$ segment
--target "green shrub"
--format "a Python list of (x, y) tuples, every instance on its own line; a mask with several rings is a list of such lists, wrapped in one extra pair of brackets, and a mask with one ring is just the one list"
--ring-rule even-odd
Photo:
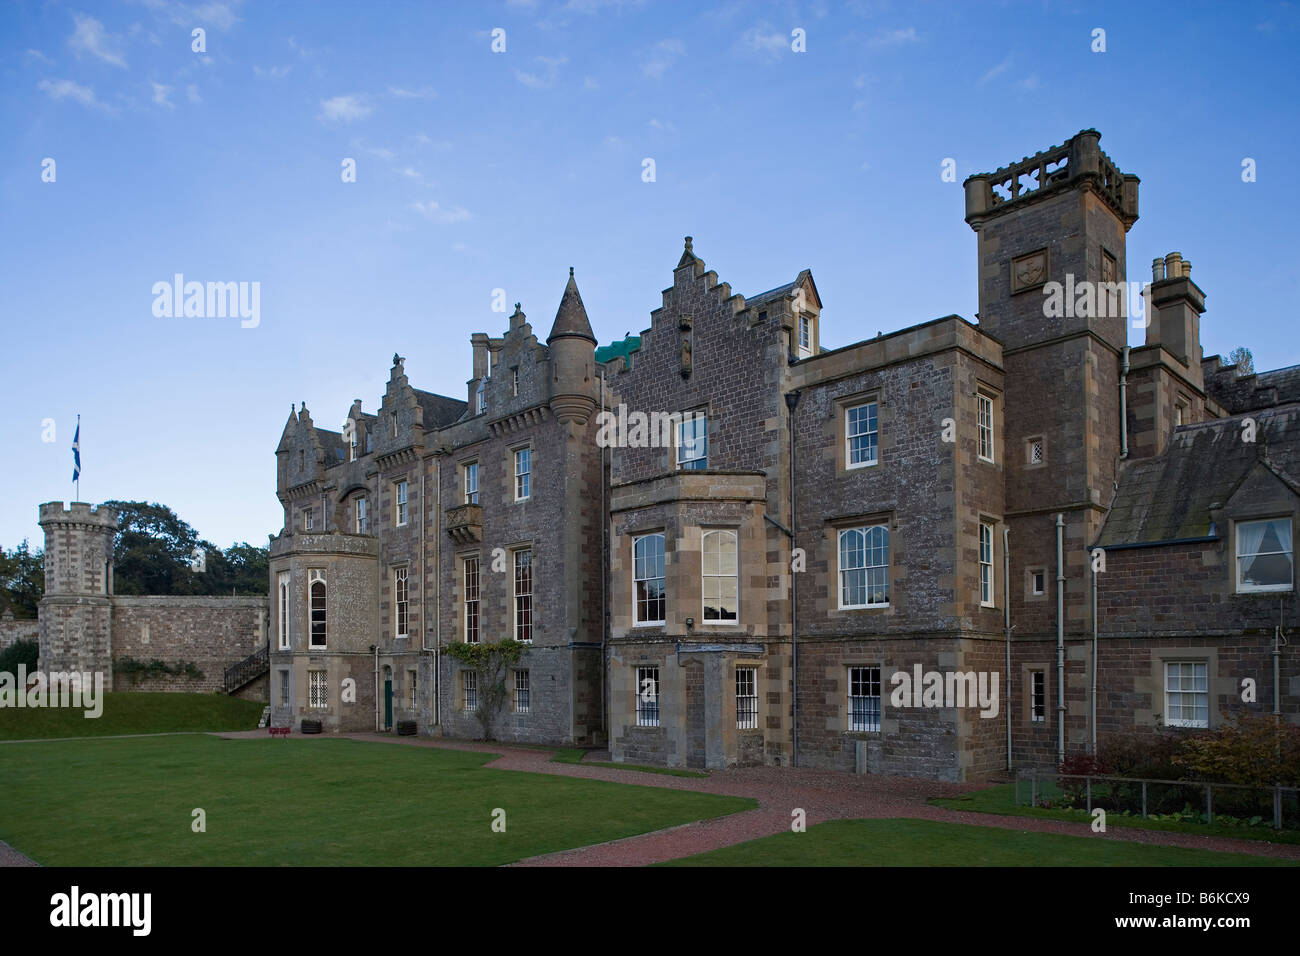
[(5, 672), (17, 675), (19, 665), (25, 665), (28, 672), (35, 670), (38, 664), (39, 646), (38, 641), (22, 639), (17, 641), (0, 652), (0, 672)]

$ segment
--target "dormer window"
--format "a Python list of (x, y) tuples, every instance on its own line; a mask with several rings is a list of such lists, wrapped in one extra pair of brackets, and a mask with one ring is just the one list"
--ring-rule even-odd
[(809, 357), (813, 354), (812, 345), (813, 336), (812, 327), (812, 318), (807, 314), (801, 314), (798, 319), (796, 355), (801, 358)]
[(486, 410), (486, 392), (487, 376), (484, 376), (479, 383), (476, 392), (476, 400), (475, 404), (476, 410), (476, 414), (483, 414)]
[(1236, 558), (1237, 570), (1236, 583), (1238, 592), (1255, 592), (1288, 591), (1293, 588), (1294, 568), (1291, 519), (1287, 518), (1276, 518), (1265, 520), (1236, 522)]

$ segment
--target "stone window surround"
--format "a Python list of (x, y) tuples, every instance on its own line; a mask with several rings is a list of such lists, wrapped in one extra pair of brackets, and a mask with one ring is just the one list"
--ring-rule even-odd
[[(829, 576), (834, 588), (834, 599), (828, 602), (827, 615), (831, 619), (844, 616), (875, 612), (892, 612), (896, 605), (894, 598), (896, 591), (896, 564), (894, 558), (897, 551), (897, 523), (893, 511), (837, 518), (826, 521), (823, 536), (824, 546), (828, 548), (830, 556), (827, 565), (831, 572)], [(841, 531), (856, 528), (868, 528), (883, 525), (889, 532), (889, 546), (888, 557), (890, 602), (886, 604), (863, 607), (844, 608), (839, 605), (843, 595), (840, 588), (839, 541)]]
[[(1229, 593), (1238, 596), (1261, 596), (1270, 598), (1274, 596), (1294, 593), (1296, 584), (1295, 579), (1295, 539), (1297, 524), (1295, 512), (1275, 511), (1268, 513), (1234, 516), (1229, 518), (1231, 529), (1227, 543), (1228, 559)], [(1291, 520), (1292, 540), (1292, 579), (1291, 586), (1287, 588), (1257, 589), (1242, 589), (1239, 580), (1239, 565), (1237, 553), (1239, 525), (1259, 521), (1275, 520), (1286, 519)]]
[[(308, 572), (307, 595), (307, 607), (308, 617), (307, 622), (308, 650), (324, 650), (328, 648), (329, 595), (330, 591), (323, 569), (311, 568)], [(323, 619), (325, 638), (324, 642), (317, 645), (314, 641), (313, 623), (312, 590), (316, 583), (320, 583), (325, 589), (325, 602)]]
[[(510, 592), (510, 619), (511, 625), (510, 634), (515, 640), (519, 640), (518, 607), (518, 599), (520, 595), (516, 593), (516, 566), (517, 556), (524, 551), (529, 552), (528, 576), (529, 592), (528, 627), (529, 639), (521, 643), (536, 644), (538, 594), (536, 577), (537, 561), (537, 553), (531, 540), (530, 541), (507, 547), (509, 558)], [(480, 581), (482, 580), (480, 564)]]
[[(1159, 704), (1160, 708), (1159, 727), (1163, 730), (1206, 730), (1216, 726), (1215, 696), (1213, 683), (1217, 670), (1217, 655), (1212, 659), (1206, 652), (1185, 654), (1163, 651), (1157, 657), (1153, 655), (1153, 662), (1159, 662), (1157, 670), (1160, 689)], [(1169, 690), (1167, 664), (1180, 663), (1203, 664), (1206, 669), (1206, 727), (1170, 724), (1167, 711)]]
[[(628, 565), (631, 581), (631, 620), (633, 628), (665, 628), (668, 620), (668, 600), (669, 558), (668, 535), (665, 527), (659, 525), (632, 532), (626, 531), (622, 532), (629, 538)], [(663, 537), (664, 545), (664, 619), (655, 621), (641, 621), (637, 620), (636, 573), (636, 544), (640, 539), (658, 534)]]
[[(411, 606), (410, 591), (410, 566), (408, 562), (404, 561), (390, 566), (392, 586), (392, 596), (394, 635), (394, 639), (409, 639)], [(399, 633), (398, 622), (398, 598), (397, 581), (401, 571), (406, 571), (406, 599), (403, 603), (407, 604), (407, 633)]]
[[(535, 457), (532, 439), (508, 445), (506, 451), (508, 467), (507, 473), (510, 477), (509, 500), (514, 503), (522, 504), (531, 500), (534, 481), (536, 476)], [(528, 494), (522, 497), (518, 496), (520, 475), (517, 471), (517, 452), (528, 450)]]
[[(410, 489), (409, 474), (391, 478), (394, 523), (394, 527), (407, 527), (410, 523)], [(399, 501), (400, 487), (405, 485), (405, 520), (401, 520), (402, 516), (401, 506), (403, 502)]]
[[(1145, 712), (1153, 718), (1154, 726), (1163, 731), (1183, 731), (1194, 732), (1207, 729), (1213, 730), (1222, 725), (1223, 718), (1216, 703), (1222, 682), (1225, 693), (1234, 694), (1240, 692), (1235, 680), (1232, 676), (1219, 680), (1218, 648), (1208, 645), (1199, 647), (1160, 647), (1153, 650), (1150, 657), (1149, 688), (1152, 699), (1152, 710)], [(1171, 726), (1166, 723), (1165, 704), (1165, 662), (1190, 661), (1206, 664), (1208, 706), (1207, 711), (1207, 728), (1194, 728)], [(1140, 711), (1134, 715), (1140, 718), (1144, 713)], [(1135, 690), (1142, 691), (1142, 687), (1136, 686)]]
[(277, 602), (278, 650), (291, 650), (291, 611), (290, 607), (291, 583), (291, 573), (287, 571), (280, 571), (277, 576)]
[[(994, 464), (998, 463), (997, 438), (999, 432), (997, 419), (1000, 404), (1001, 390), (981, 380), (977, 380), (977, 386), (974, 394), (976, 403), (976, 458), (978, 462), (986, 464)], [(989, 407), (989, 441), (991, 457), (986, 457), (980, 453), (980, 433), (979, 410), (981, 403), (981, 399), (987, 400)]]
[[(1021, 695), (1021, 722), (1035, 726), (1050, 727), (1053, 723), (1053, 708), (1051, 700), (1052, 663), (1044, 662), (1024, 662), (1020, 668), (1021, 684), (1025, 690)], [(1042, 672), (1044, 676), (1044, 720), (1034, 720), (1032, 710), (1032, 672)]]
[[(740, 609), (742, 570), (741, 565), (740, 526), (738, 522), (734, 525), (700, 526), (701, 556), (701, 615), (698, 623), (703, 627), (738, 628), (742, 620)], [(703, 566), (703, 555), (704, 539), (708, 534), (726, 531), (731, 534), (735, 552), (736, 616), (735, 620), (707, 620), (704, 616), (704, 581), (706, 577)], [(724, 577), (727, 575), (710, 575)], [(667, 568), (665, 560), (665, 573)]]
[[(528, 715), (531, 711), (531, 676), (529, 668), (516, 668), (512, 670), (513, 676), (512, 713), (520, 715)], [(520, 707), (521, 692), (525, 703)]]
[[(682, 434), (681, 430), (684, 423), (692, 421), (697, 417), (704, 417), (704, 428), (705, 450), (702, 458), (707, 470), (710, 450), (713, 444), (712, 437), (714, 419), (710, 412), (708, 402), (680, 411), (681, 421), (673, 426), (673, 435), (672, 446), (669, 452), (671, 457), (668, 463), (669, 468), (672, 472), (695, 470), (683, 467), (683, 460), (678, 456)], [(688, 462), (693, 462), (701, 459), (689, 459)]]
[(989, 558), (990, 596), (988, 601), (984, 602), (982, 580), (978, 585), (979, 607), (996, 609), (998, 605), (997, 598), (998, 560), (998, 535), (997, 531), (1000, 519), (994, 516), (981, 512), (978, 517), (977, 542), (977, 563), (982, 571), (984, 564), (981, 553), (983, 546), (982, 536), (984, 527), (989, 529)]
[[(1039, 602), (1047, 600), (1048, 594), (1048, 568), (1040, 567), (1025, 568), (1025, 600)], [(1043, 591), (1035, 593), (1033, 589), (1033, 578), (1036, 573), (1041, 573), (1043, 577)]]
[[(843, 663), (840, 667), (844, 681), (841, 702), (844, 708), (840, 735), (851, 739), (878, 740), (884, 735), (886, 716), (886, 705), (889, 695), (886, 688), (888, 680), (883, 659), (854, 659)], [(880, 673), (880, 722), (878, 731), (851, 730), (851, 718), (850, 699), (852, 687), (851, 675), (853, 668), (877, 668)]]
[(460, 497), (463, 504), (479, 503), (469, 501), (470, 492), (468, 479), (471, 466), (475, 468), (474, 474), (475, 478), (473, 493), (477, 500), (480, 489), (478, 469), (479, 461), (477, 455), (458, 462), (456, 470), (460, 485)]
[[(869, 467), (877, 467), (884, 462), (886, 426), (885, 403), (882, 399), (882, 389), (878, 386), (834, 399), (834, 440), (836, 451), (836, 460), (835, 467), (837, 475)], [(847, 413), (852, 408), (871, 403), (877, 404), (877, 441), (875, 462), (849, 465), (848, 456)]]
[[(737, 659), (734, 663), (733, 672), (733, 684), (735, 692), (732, 703), (737, 713), (731, 715), (738, 731), (750, 731), (761, 730), (763, 721), (762, 704), (762, 695), (759, 690), (760, 686), (760, 663)], [(739, 673), (743, 670), (753, 671), (753, 699), (755, 703), (754, 724), (750, 726), (741, 726), (739, 706), (740, 699)]]
[(477, 550), (457, 553), (455, 557), (456, 576), (452, 586), (452, 595), (457, 608), (457, 628), (463, 642), (468, 643), (468, 616), (466, 608), (465, 570), (468, 560), (476, 560), (479, 565), (478, 631), (480, 642), (483, 628), (482, 607), (482, 587), (483, 577), (481, 553)]
[[(1048, 462), (1048, 445), (1045, 435), (1039, 434), (1025, 438), (1025, 457), (1024, 468), (1029, 469), (1040, 469), (1046, 467)], [(1037, 462), (1033, 461), (1032, 452), (1034, 444), (1040, 444), (1041, 459)]]

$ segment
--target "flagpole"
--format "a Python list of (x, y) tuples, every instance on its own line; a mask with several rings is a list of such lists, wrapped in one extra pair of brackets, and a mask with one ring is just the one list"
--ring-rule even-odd
[(80, 416), (78, 413), (77, 418), (77, 424), (75, 444), (75, 450), (77, 458), (77, 464), (75, 478), (75, 492), (76, 500), (80, 500), (79, 483), (80, 468), (79, 451), (79, 424)]

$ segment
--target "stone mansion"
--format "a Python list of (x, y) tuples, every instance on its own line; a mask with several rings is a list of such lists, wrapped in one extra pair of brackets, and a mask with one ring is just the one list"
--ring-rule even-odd
[[(268, 622), (271, 722), (287, 726), (318, 718), (328, 732), (371, 731), (413, 720), (420, 734), (478, 737), (479, 676), (438, 651), (450, 642), (524, 641), (527, 649), (510, 671), (493, 735), (502, 740), (608, 747), (614, 760), (695, 768), (769, 764), (968, 779), (1085, 750), (1109, 734), (1216, 725), (1238, 710), (1300, 719), (1300, 664), (1285, 635), (1300, 614), (1292, 540), (1300, 515), (1300, 367), (1249, 375), (1202, 356), (1198, 332), (1206, 297), (1178, 252), (1156, 261), (1145, 295), (1145, 345), (1128, 347), (1126, 235), (1138, 218), (1138, 177), (1120, 170), (1087, 129), (1060, 145), (965, 182), (965, 221), (976, 234), (979, 322), (952, 315), (833, 349), (820, 343), (821, 299), (809, 270), (760, 295), (740, 295), (705, 265), (689, 238), (643, 333), (599, 349), (572, 271), (544, 341), (517, 304), (502, 335), (472, 334), (472, 373), (462, 399), (414, 388), (399, 355), (375, 412), (354, 401), (341, 432), (317, 427), (305, 406), (292, 410), (275, 453), (284, 530), (272, 538)], [(673, 415), (668, 433), (612, 443), (598, 439), (608, 416)], [(894, 694), (897, 674), (931, 674), (970, 699), (918, 693), (900, 707)], [(1044, 308), (1059, 288), (1099, 290), (1086, 308)], [(997, 694), (992, 715), (975, 701), (976, 674)], [(1242, 679), (1257, 682), (1257, 702), (1242, 702)]]

